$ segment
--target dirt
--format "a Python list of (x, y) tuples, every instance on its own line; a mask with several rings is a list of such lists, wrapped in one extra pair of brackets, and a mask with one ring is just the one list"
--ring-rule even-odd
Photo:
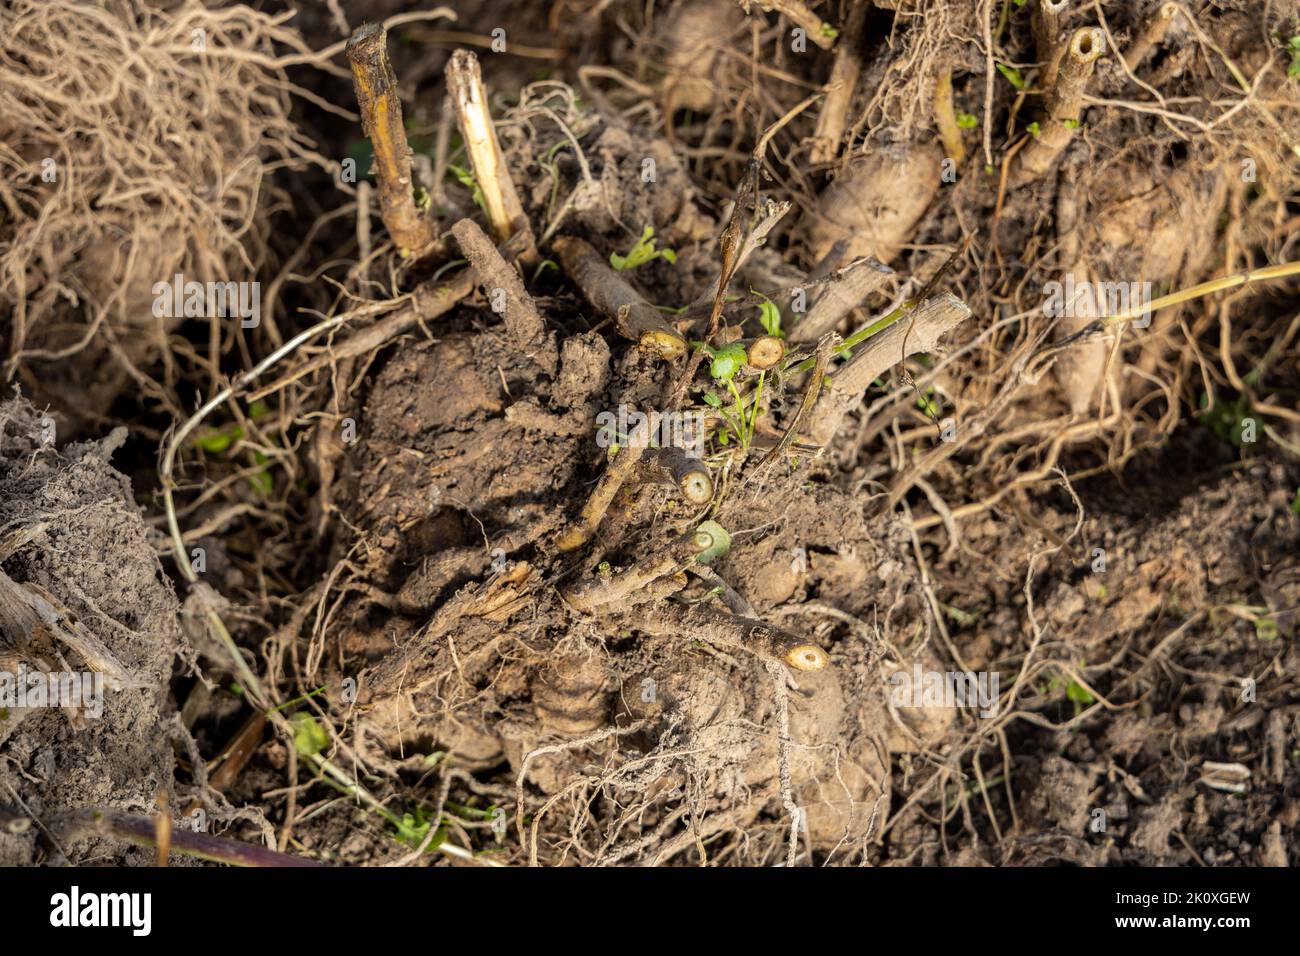
[[(150, 863), (153, 849), (75, 826), (77, 810), (173, 819), (172, 860), (185, 859), (187, 829), (334, 865), (1286, 865), (1297, 858), (1300, 691), (1300, 395), (1295, 156), (1300, 22), (1279, 7), (1191, 5), (1152, 33), (1156, 5), (1106, 2), (1072, 13), (1055, 42), (1097, 29), (1104, 53), (1083, 66), (1030, 24), (1034, 4), (929, 3), (923, 18), (904, 0), (853, 17), (852, 28), (810, 38), (795, 22), (725, 0), (557, 4), (510, 12), (492, 0), (454, 4), (454, 23), (423, 5), (339, 3), (150, 11), (132, 1), (107, 6), (108, 37), (208, 28), (210, 49), (191, 51), (209, 90), (205, 108), (168, 116), (186, 126), (179, 162), (163, 169), (149, 147), (105, 172), (97, 141), (62, 140), (70, 170), (96, 174), (42, 183), (38, 163), (53, 128), (156, 129), (187, 57), (159, 51), (157, 99), (127, 91), (78, 108), (24, 85), (0, 118), (19, 186), (0, 191), (0, 305), (8, 382), (22, 393), (0, 405), (0, 568), (22, 601), (56, 601), (62, 624), (24, 628), (0, 614), (0, 659), (116, 674), (98, 718), (69, 707), (12, 712), (0, 723), (0, 811), (31, 824), (0, 830), (0, 863)], [(78, 3), (15, 6), (1, 62), (6, 76), (96, 83), (113, 60), (74, 28)], [(184, 277), (261, 282), (262, 323), (150, 313), (154, 283)], [(1140, 315), (1048, 314), (1050, 283), (1147, 285)], [(442, 70), (458, 46), (476, 52), (495, 136), (472, 143)], [(401, 99), (414, 183), (369, 172), (385, 126), (357, 111)], [(356, 74), (342, 43), (367, 19), (423, 12), (390, 25), (386, 42), (394, 78)], [(696, 459), (645, 445), (629, 412), (703, 423)], [(788, 353), (761, 375), (745, 350), (763, 334)], [(232, 179), (224, 206), (194, 185), (215, 171)], [(398, 251), (383, 218), (431, 240)], [(831, 26), (850, 24), (846, 4), (807, 5)], [(1197, 284), (1271, 265), (1243, 282), (1203, 290)], [(57, 62), (66, 43), (92, 44), (77, 61)]]

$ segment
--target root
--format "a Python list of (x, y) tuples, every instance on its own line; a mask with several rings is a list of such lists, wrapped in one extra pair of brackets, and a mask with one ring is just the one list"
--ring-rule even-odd
[(107, 808), (92, 808), (71, 811), (51, 820), (49, 824), (50, 832), (65, 846), (80, 838), (99, 837), (120, 840), (139, 846), (154, 848), (165, 854), (164, 846), (181, 854), (209, 861), (247, 867), (315, 867), (324, 865), (313, 860), (230, 839), (170, 827), (160, 828), (157, 819)]

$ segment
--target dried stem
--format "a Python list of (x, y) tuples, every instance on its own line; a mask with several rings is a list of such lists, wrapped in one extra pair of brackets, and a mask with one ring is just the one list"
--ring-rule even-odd
[(1042, 70), (1037, 86), (1048, 90), (1055, 84), (1061, 60), (1067, 49), (1069, 42), (1064, 33), (1063, 24), (1069, 12), (1069, 0), (1036, 0), (1031, 12), (1031, 27), (1034, 38), (1037, 58), (1042, 64)]
[(1132, 42), (1124, 55), (1125, 62), (1130, 72), (1136, 69), (1154, 46), (1161, 42), (1179, 12), (1178, 4), (1171, 2), (1162, 4), (1150, 18), (1139, 34)]
[(746, 650), (767, 661), (775, 661), (799, 671), (815, 671), (823, 669), (829, 660), (825, 650), (797, 634), (755, 619), (728, 613), (704, 603), (690, 604), (671, 601), (653, 611), (628, 623), (648, 634), (678, 637), (685, 636), (695, 637)]
[(714, 544), (712, 538), (706, 531), (679, 536), (665, 549), (642, 559), (618, 574), (601, 575), (581, 581), (562, 590), (562, 598), (575, 610), (589, 612), (603, 606), (615, 603), (642, 603), (658, 595), (653, 593), (651, 587), (658, 580), (679, 573), (694, 562), (697, 555)]
[(354, 33), (345, 48), (351, 66), (356, 96), (361, 110), (364, 130), (373, 147), (375, 171), (377, 175), (382, 219), (402, 256), (420, 256), (435, 243), (434, 230), (427, 218), (415, 205), (411, 167), (411, 152), (406, 138), (396, 80), (386, 49), (386, 28), (381, 24), (365, 24)]
[(528, 241), (520, 259), (529, 267), (537, 262), (535, 243), (529, 224), (503, 156), (487, 104), (487, 98), (477, 57), (469, 51), (457, 50), (448, 62), (445, 71), (446, 82), (477, 183), (482, 193), (491, 226), (499, 242), (503, 242), (517, 231), (528, 232)]
[(894, 271), (873, 256), (855, 260), (828, 277), (830, 284), (803, 319), (794, 324), (790, 339), (795, 342), (813, 342), (827, 332), (835, 329), (849, 312), (863, 304), (867, 296), (881, 287)]
[(502, 255), (481, 228), (471, 220), (464, 219), (454, 225), (451, 231), (464, 256), (469, 262), (479, 283), (487, 288), (504, 290), (506, 297), (504, 319), (507, 330), (512, 339), (520, 343), (534, 342), (544, 334), (545, 323), (528, 293), (518, 272)]
[(1074, 128), (1079, 125), (1083, 107), (1085, 89), (1094, 71), (1096, 60), (1104, 53), (1105, 39), (1103, 32), (1097, 28), (1084, 28), (1075, 32), (1061, 61), (1058, 76), (1047, 98), (1047, 115), (1037, 136), (1019, 154), (1018, 184), (1022, 184), (1040, 175), (1049, 168), (1072, 138)]
[[(91, 808), (72, 811), (51, 821), (50, 828), (64, 846), (78, 839), (95, 836), (123, 840), (138, 846), (157, 848), (159, 832), (154, 818), (108, 809)], [(318, 867), (324, 864), (304, 857), (281, 853), (256, 845), (176, 828), (171, 828), (169, 849), (175, 852), (215, 862), (244, 867)]]
[[(803, 28), (810, 39), (824, 49), (831, 49), (835, 44), (839, 31), (823, 20), (800, 0), (737, 0), (748, 15), (753, 4), (766, 11), (777, 13), (784, 16), (797, 26)], [(857, 5), (866, 6), (864, 1)]]
[(941, 338), (970, 316), (972, 310), (953, 295), (945, 293), (921, 302), (910, 314), (897, 320), (864, 340), (857, 348), (853, 358), (833, 375), (831, 388), (816, 408), (809, 430), (815, 442), (824, 445), (832, 440), (844, 416), (860, 399), (867, 387), (891, 367), (905, 360), (908, 356), (933, 350)]
[(627, 444), (620, 447), (582, 509), (578, 519), (557, 539), (557, 547), (562, 551), (572, 551), (584, 545), (594, 534), (618, 491), (629, 477), (645, 454), (649, 444), (651, 423), (648, 415), (630, 436)]
[(588, 300), (604, 315), (613, 320), (619, 332), (625, 337), (638, 343), (639, 347), (671, 360), (686, 352), (686, 340), (667, 323), (660, 312), (644, 300), (638, 292), (616, 272), (587, 241), (571, 236), (561, 236), (554, 241), (553, 248), (564, 270), (581, 289)]
[(827, 96), (817, 119), (810, 158), (813, 163), (830, 163), (838, 156), (846, 125), (846, 118), (860, 76), (862, 65), (861, 43), (867, 15), (871, 5), (866, 2), (851, 3), (851, 9), (845, 27), (845, 34), (838, 47), (827, 90)]

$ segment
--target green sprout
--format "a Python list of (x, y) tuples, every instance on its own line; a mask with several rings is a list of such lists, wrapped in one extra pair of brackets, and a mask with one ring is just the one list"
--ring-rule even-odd
[(609, 258), (611, 266), (617, 271), (631, 270), (648, 263), (658, 258), (662, 258), (671, 264), (676, 264), (676, 254), (672, 249), (655, 250), (654, 230), (652, 226), (646, 226), (640, 239), (637, 243), (633, 245), (626, 256), (622, 256), (616, 253), (611, 253)]
[(1245, 420), (1249, 417), (1251, 406), (1249, 398), (1243, 395), (1230, 402), (1224, 402), (1216, 396), (1212, 398), (1203, 391), (1199, 397), (1200, 411), (1197, 416), (1200, 422), (1210, 428), (1219, 439), (1238, 448), (1242, 447), (1242, 438)]
[(999, 62), (995, 64), (999, 72), (1018, 90), (1024, 90), (1026, 86), (1023, 76), (1017, 68)]
[(726, 447), (733, 439), (744, 449), (748, 449), (753, 437), (766, 373), (760, 372), (756, 389), (750, 396), (742, 396), (735, 382), (735, 377), (746, 361), (746, 351), (742, 342), (735, 342), (716, 350), (701, 341), (695, 341), (693, 346), (711, 357), (710, 373), (715, 382), (726, 386), (734, 402), (730, 409), (723, 407), (723, 402), (716, 391), (711, 391), (702, 396), (705, 403), (718, 410), (727, 426), (727, 431), (718, 433), (718, 442)]
[(974, 129), (978, 124), (978, 118), (973, 114), (962, 112), (958, 112), (956, 116), (956, 121), (959, 128), (966, 129)]
[(781, 313), (779, 307), (766, 296), (756, 290), (750, 289), (751, 293), (758, 296), (763, 300), (759, 306), (760, 311), (759, 320), (766, 333), (771, 336), (778, 338), (783, 338), (784, 334), (781, 328)]
[(1300, 34), (1292, 36), (1288, 41), (1286, 49), (1292, 58), (1287, 70), (1287, 77), (1294, 78), (1300, 77)]
[(471, 190), (473, 202), (486, 212), (486, 204), (482, 190), (473, 172), (467, 169), (448, 163), (448, 172), (463, 186)]

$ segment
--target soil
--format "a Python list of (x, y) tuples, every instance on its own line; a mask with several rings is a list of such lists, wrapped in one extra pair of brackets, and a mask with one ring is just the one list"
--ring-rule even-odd
[[(995, 3), (889, 0), (856, 17), (845, 2), (802, 3), (835, 29), (810, 39), (782, 14), (728, 1), (453, 3), (454, 22), (408, 0), (220, 8), (189, 0), (155, 11), (134, 0), (102, 4), (111, 29), (84, 35), (72, 0), (0, 12), (0, 126), (10, 187), (0, 187), (0, 334), (8, 393), (0, 412), (0, 602), (50, 599), (62, 623), (33, 627), (0, 612), (0, 663), (109, 673), (102, 717), (66, 708), (0, 709), (0, 821), (0, 864), (150, 864), (158, 852), (76, 824), (87, 808), (172, 819), (171, 861), (187, 860), (186, 828), (331, 865), (1287, 866), (1300, 853), (1300, 365), (1299, 268), (1208, 290), (1198, 284), (1299, 258), (1300, 17), (1276, 4), (1186, 4), (1165, 24), (1161, 5), (1104, 0), (1040, 36), (1035, 4)], [(375, 109), (382, 83), (358, 103), (343, 42), (366, 22), (384, 22), (414, 181), (390, 181)], [(155, 315), (153, 284), (185, 278), (260, 283), (262, 322)], [(106, 85), (116, 36), (193, 37), (208, 47), (152, 54), (159, 66), (72, 115), (48, 82)], [(476, 52), (498, 147), (495, 174), (467, 146), (442, 71), (458, 47)], [(1045, 312), (1049, 284), (1066, 278), (1173, 297), (1141, 322)], [(696, 460), (599, 427), (621, 410), (691, 414), (706, 424)], [(1106, 49), (1095, 64), (1051, 64), (1042, 36), (1065, 42), (1087, 27)], [(398, 249), (383, 225), (395, 202), (436, 238), (424, 249)], [(138, 131), (142, 147), (104, 174), (105, 144), (83, 130)], [(968, 675), (980, 699), (924, 694), (915, 680)], [(781, 339), (786, 357), (761, 373), (744, 349), (764, 335)], [(524, 214), (501, 218), (493, 197), (506, 178)], [(66, 178), (44, 183), (39, 160), (56, 150)], [(180, 75), (203, 78), (202, 103), (182, 95)], [(572, 267), (579, 239), (596, 251), (596, 267)]]

